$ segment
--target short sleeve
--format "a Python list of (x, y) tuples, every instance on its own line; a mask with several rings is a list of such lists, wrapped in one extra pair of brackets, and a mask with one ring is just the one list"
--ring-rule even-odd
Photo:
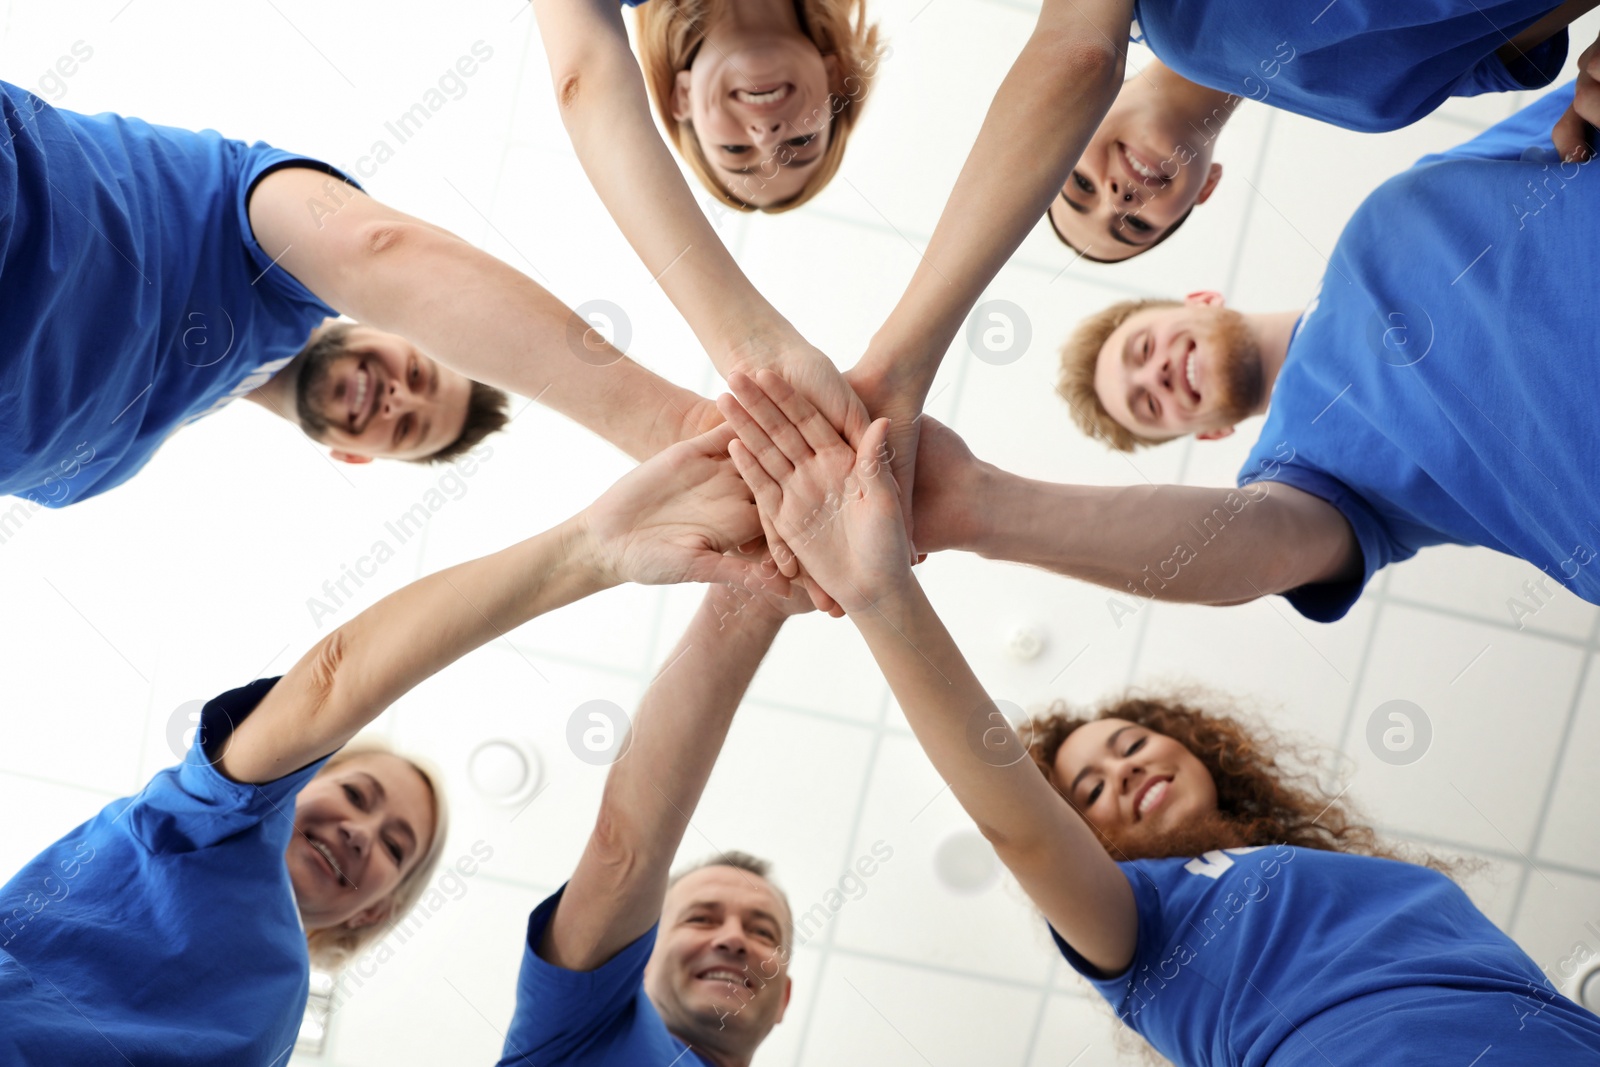
[(565, 891), (565, 885), (536, 908), (530, 916), (517, 990), (515, 1011), (504, 1047), (502, 1065), (578, 1061), (585, 1047), (628, 1028), (642, 1007), (644, 971), (654, 947), (658, 927), (653, 927), (595, 970), (582, 972), (563, 969), (539, 957), (537, 949)]
[(1315, 469), (1290, 463), (1274, 463), (1275, 473), (1271, 479), (1261, 479), (1248, 461), (1240, 476), (1239, 484), (1281, 482), (1320, 498), (1335, 507), (1352, 528), (1362, 558), (1360, 577), (1344, 582), (1314, 583), (1287, 591), (1283, 595), (1298, 612), (1312, 621), (1333, 622), (1343, 618), (1358, 599), (1373, 575), (1383, 567), (1411, 557), (1416, 551), (1400, 544), (1391, 535), (1382, 518), (1361, 496), (1337, 479)]
[(1050, 927), (1051, 936), (1062, 955), (1075, 971), (1089, 981), (1122, 1018), (1126, 1018), (1125, 1004), (1132, 987), (1131, 977), (1153, 957), (1158, 955), (1167, 938), (1166, 924), (1161, 909), (1160, 891), (1153, 879), (1141, 869), (1137, 860), (1117, 863), (1133, 889), (1137, 913), (1137, 928), (1135, 954), (1128, 967), (1115, 975), (1103, 975), (1064, 940), (1054, 928)]
[(261, 141), (245, 148), (236, 189), (235, 210), (240, 231), (249, 257), (259, 280), (272, 286), (273, 290), (294, 302), (315, 305), (331, 318), (339, 313), (316, 296), (288, 271), (277, 265), (256, 240), (249, 218), (249, 202), (257, 183), (273, 171), (290, 167), (300, 167), (326, 173), (333, 179), (361, 190), (359, 183), (333, 166), (319, 160), (272, 147)]
[(1422, 157), (1415, 166), (1457, 159), (1480, 159), (1514, 161), (1528, 158), (1532, 152), (1541, 152), (1548, 149), (1552, 158), (1548, 162), (1559, 163), (1552, 142), (1553, 127), (1574, 100), (1576, 82), (1570, 82), (1551, 91), (1506, 119), (1458, 146)]
[(204, 704), (193, 743), (182, 764), (158, 775), (128, 806), (123, 814), (134, 837), (153, 853), (183, 852), (209, 847), (263, 823), (280, 822), (276, 828), (287, 840), (297, 794), (326, 762), (326, 756), (272, 782), (253, 784), (231, 781), (212, 764), (236, 729), (278, 681), (277, 677), (259, 680), (222, 694)]
[(1561, 72), (1565, 64), (1569, 43), (1567, 30), (1563, 28), (1553, 36), (1509, 63), (1502, 61), (1495, 53), (1485, 57), (1452, 88), (1451, 96), (1466, 97), (1495, 92), (1539, 89), (1548, 86)]

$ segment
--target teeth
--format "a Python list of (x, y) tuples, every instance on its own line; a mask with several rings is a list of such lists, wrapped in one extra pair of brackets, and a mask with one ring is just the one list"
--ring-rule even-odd
[(1193, 354), (1191, 353), (1185, 364), (1185, 372), (1187, 381), (1191, 389), (1198, 397), (1199, 391), (1198, 387), (1197, 374)]
[(353, 403), (353, 413), (359, 415), (364, 409), (365, 400), (370, 382), (370, 373), (361, 369), (357, 374), (355, 395)]
[(1160, 177), (1158, 173), (1140, 162), (1131, 152), (1124, 148), (1124, 155), (1132, 169), (1142, 177), (1151, 180), (1155, 180)]
[(310, 844), (317, 852), (323, 856), (330, 866), (338, 879), (342, 884), (346, 881), (332, 855), (330, 850), (323, 844), (317, 841), (308, 839)]
[(1139, 805), (1139, 812), (1141, 816), (1161, 801), (1168, 787), (1168, 783), (1164, 781), (1151, 786), (1146, 792)]
[(734, 91), (734, 97), (744, 103), (753, 104), (764, 104), (776, 102), (785, 98), (789, 93), (789, 86), (783, 85), (775, 89), (761, 93), (755, 93), (742, 89)]
[(717, 970), (705, 973), (702, 978), (706, 980), (717, 980), (726, 981), (736, 985), (750, 986), (744, 975), (724, 970)]

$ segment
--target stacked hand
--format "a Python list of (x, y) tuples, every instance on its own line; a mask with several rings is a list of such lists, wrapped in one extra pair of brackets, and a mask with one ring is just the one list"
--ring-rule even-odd
[(754, 380), (739, 372), (729, 378), (738, 404), (725, 399), (720, 407), (739, 436), (728, 451), (754, 494), (765, 527), (788, 544), (805, 568), (805, 573), (848, 613), (863, 612), (911, 583), (908, 542), (894, 478), (886, 461), (888, 420), (873, 421), (856, 448), (846, 443), (819, 409), (778, 375), (763, 370)]
[(1578, 74), (1574, 102), (1557, 123), (1553, 131), (1554, 144), (1564, 161), (1587, 162), (1594, 154), (1589, 142), (1590, 133), (1600, 125), (1600, 37), (1584, 51), (1578, 61)]

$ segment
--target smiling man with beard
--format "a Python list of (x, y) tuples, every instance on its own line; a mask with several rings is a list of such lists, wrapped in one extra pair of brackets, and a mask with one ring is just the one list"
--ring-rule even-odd
[[(714, 421), (710, 403), (632, 363), (535, 282), (453, 234), (380, 204), (326, 163), (277, 148), (105, 114), (89, 116), (58, 109), (23, 89), (0, 82), (0, 463), (0, 491), (59, 508), (107, 491), (135, 475), (173, 432), (245, 396), (298, 425), (342, 459), (446, 460), (506, 423), (504, 389), (537, 398), (642, 460)], [(342, 312), (362, 325), (327, 323)]]
[(1123, 452), (1189, 435), (1205, 440), (1227, 436), (1244, 417), (1266, 417), (1234, 488), (1168, 485), (1121, 487), (1050, 485), (1011, 476), (976, 461), (952, 433), (932, 423), (923, 432), (915, 500), (918, 549), (954, 547), (1044, 567), (1113, 588), (1107, 607), (1118, 623), (1146, 599), (1233, 605), (1280, 592), (1307, 618), (1329, 622), (1344, 616), (1377, 570), (1440, 542), (1484, 546), (1527, 560), (1582, 599), (1600, 604), (1600, 470), (1593, 398), (1600, 390), (1600, 364), (1583, 353), (1595, 306), (1589, 247), (1600, 221), (1600, 169), (1558, 156), (1550, 133), (1575, 98), (1569, 83), (1462, 146), (1427, 158), (1373, 191), (1343, 230), (1317, 294), (1303, 312), (1239, 313), (1214, 293), (1193, 293), (1184, 301), (1126, 301), (1085, 320), (1063, 348), (1060, 392), (1084, 431)]
[(514, 1013), (503, 1050), (502, 1067), (537, 1064), (541, 1067), (748, 1067), (757, 1049), (784, 1016), (792, 990), (788, 968), (794, 933), (792, 910), (764, 860), (728, 851), (672, 877), (669, 872), (744, 692), (787, 615), (812, 609), (798, 586), (787, 602), (715, 586), (641, 702), (629, 736), (618, 743), (593, 833), (570, 881), (533, 911), (527, 929)]

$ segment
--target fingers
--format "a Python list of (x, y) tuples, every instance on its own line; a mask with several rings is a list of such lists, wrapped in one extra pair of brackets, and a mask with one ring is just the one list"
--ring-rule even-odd
[(718, 398), (718, 410), (722, 411), (741, 442), (767, 474), (774, 479), (787, 477), (794, 470), (793, 465), (763, 428), (751, 415), (740, 400), (726, 395)]
[[(779, 408), (765, 388), (747, 375), (736, 373), (729, 378), (730, 387), (751, 418), (760, 426), (791, 463), (797, 466), (810, 458), (814, 453), (810, 443), (787, 414)], [(762, 382), (787, 389), (787, 383), (769, 372), (763, 372)], [(807, 401), (806, 406), (814, 411)]]
[(765, 569), (758, 563), (735, 556), (708, 552), (694, 562), (690, 572), (690, 580), (707, 583), (722, 584), (751, 591), (761, 590), (784, 599), (792, 594), (792, 586), (788, 577), (770, 572), (770, 568)]
[(1552, 140), (1562, 160), (1569, 162), (1586, 162), (1590, 155), (1587, 139), (1589, 124), (1574, 108), (1569, 108), (1558, 121), (1552, 131)]
[(694, 443), (705, 454), (719, 456), (726, 454), (728, 443), (737, 436), (735, 428), (727, 422), (723, 422), (692, 439)]
[[(807, 398), (781, 377), (763, 369), (758, 373), (756, 383), (761, 390), (796, 429), (812, 451), (820, 452), (843, 444), (840, 434), (829, 420)], [(869, 422), (864, 405), (856, 404), (859, 409), (859, 425), (846, 428), (855, 430), (855, 435), (845, 434), (857, 443)]]
[(818, 610), (826, 613), (835, 618), (843, 617), (845, 613), (844, 609), (819, 585), (808, 575), (801, 575), (800, 580)]
[(788, 579), (796, 577), (799, 572), (798, 560), (777, 532), (773, 518), (782, 503), (782, 490), (778, 483), (751, 452), (742, 439), (736, 439), (729, 443), (729, 456), (755, 497), (760, 521), (772, 559), (782, 577)]

